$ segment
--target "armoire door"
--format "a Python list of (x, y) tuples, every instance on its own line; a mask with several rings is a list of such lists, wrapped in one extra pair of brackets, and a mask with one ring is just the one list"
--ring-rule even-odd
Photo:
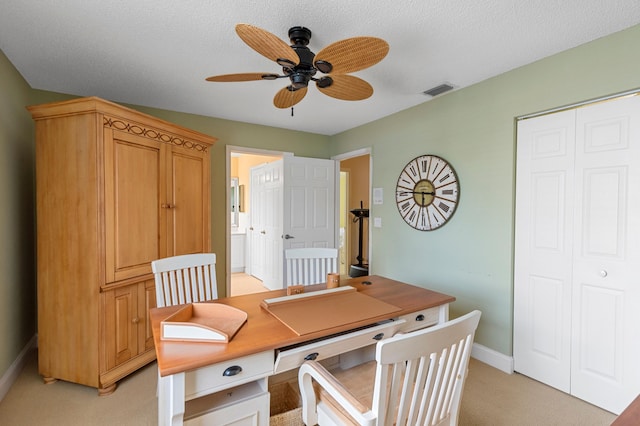
[(106, 282), (113, 282), (150, 273), (150, 262), (160, 257), (163, 251), (160, 247), (159, 236), (164, 233), (160, 230), (162, 220), (158, 212), (162, 190), (161, 177), (163, 170), (162, 144), (149, 139), (128, 133), (104, 128), (105, 160), (105, 206)]
[(177, 147), (172, 147), (168, 152), (166, 199), (161, 204), (161, 208), (165, 211), (167, 220), (166, 244), (167, 250), (162, 257), (206, 252), (210, 251), (210, 235), (209, 222), (210, 209), (209, 178), (210, 174), (209, 163), (205, 156), (210, 154)]
[(640, 182), (640, 97), (635, 96), (521, 121), (518, 128), (518, 145), (514, 295), (514, 358), (516, 370), (612, 412), (620, 413), (640, 391), (640, 370), (637, 363), (640, 358), (640, 201), (640, 192), (633, 187)]

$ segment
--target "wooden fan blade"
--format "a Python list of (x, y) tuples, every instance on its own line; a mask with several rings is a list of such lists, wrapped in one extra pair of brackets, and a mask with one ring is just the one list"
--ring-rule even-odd
[(373, 93), (373, 89), (371, 85), (364, 80), (354, 76), (348, 75), (330, 75), (334, 82), (328, 87), (323, 88), (318, 85), (318, 89), (324, 94), (337, 99), (346, 100), (362, 100), (370, 97)]
[(266, 30), (247, 24), (237, 24), (235, 28), (237, 33), (243, 41), (253, 49), (262, 55), (273, 61), (280, 59), (285, 59), (295, 65), (299, 64), (299, 58), (297, 54), (289, 45), (279, 38)]
[(242, 82), (247, 81), (262, 80), (264, 76), (272, 76), (276, 75), (272, 73), (239, 73), (237, 74), (229, 74), (213, 76), (206, 78), (206, 81), (215, 82)]
[(389, 50), (389, 46), (387, 42), (379, 38), (371, 37), (356, 37), (345, 39), (328, 45), (317, 53), (314, 59), (314, 63), (319, 60), (328, 62), (333, 66), (331, 74), (347, 74), (367, 68), (381, 61), (387, 54)]
[(307, 88), (306, 87), (299, 89), (295, 91), (290, 91), (288, 86), (278, 91), (274, 98), (273, 102), (276, 107), (281, 109), (288, 108), (296, 104), (302, 100), (305, 96), (307, 92)]

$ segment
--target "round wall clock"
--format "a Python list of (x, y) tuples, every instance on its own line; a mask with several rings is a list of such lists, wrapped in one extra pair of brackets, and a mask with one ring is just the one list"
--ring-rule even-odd
[(398, 179), (396, 190), (396, 201), (399, 212), (406, 223), (417, 230), (426, 231), (432, 231), (444, 225), (452, 216), (457, 206), (459, 193), (459, 184), (455, 171), (447, 161), (440, 157), (433, 155), (422, 155), (411, 160), (403, 169)]

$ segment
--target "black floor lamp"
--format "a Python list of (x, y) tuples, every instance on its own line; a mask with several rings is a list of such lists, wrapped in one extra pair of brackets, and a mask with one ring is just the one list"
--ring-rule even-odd
[(368, 275), (368, 264), (363, 263), (363, 225), (364, 219), (369, 217), (369, 209), (364, 209), (362, 201), (360, 203), (361, 208), (351, 210), (351, 212), (354, 216), (353, 222), (359, 222), (358, 250), (358, 254), (357, 258), (358, 262), (357, 264), (352, 264), (350, 267), (349, 277), (356, 277)]

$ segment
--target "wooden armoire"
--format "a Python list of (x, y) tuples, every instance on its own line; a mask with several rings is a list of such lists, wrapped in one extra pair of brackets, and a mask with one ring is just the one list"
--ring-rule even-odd
[(37, 290), (39, 371), (47, 383), (58, 379), (96, 387), (100, 395), (114, 392), (118, 380), (156, 358), (148, 315), (149, 309), (155, 306), (155, 291), (150, 261), (169, 256), (210, 251), (210, 148), (217, 139), (95, 97), (74, 100), (27, 107), (35, 121), (36, 153), (37, 256)]

